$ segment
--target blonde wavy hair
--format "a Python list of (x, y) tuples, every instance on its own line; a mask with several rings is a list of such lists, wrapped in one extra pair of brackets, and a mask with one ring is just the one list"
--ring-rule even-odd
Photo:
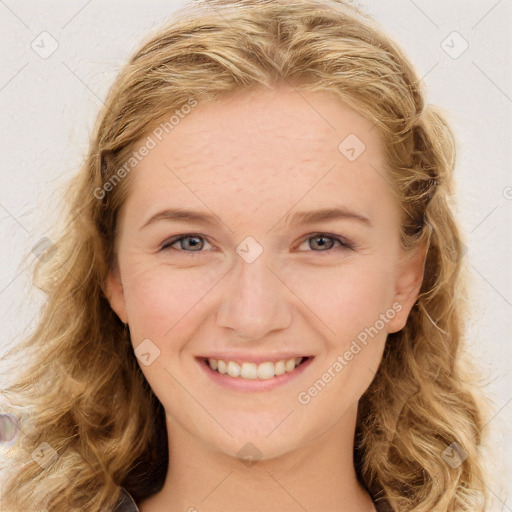
[[(9, 476), (3, 489), (2, 511), (63, 510), (99, 511), (113, 509), (123, 486), (138, 502), (161, 489), (168, 465), (167, 438), (163, 407), (150, 388), (136, 360), (127, 329), (112, 310), (106, 297), (106, 277), (115, 262), (116, 217), (129, 192), (129, 174), (100, 199), (97, 192), (116, 174), (145, 133), (192, 98), (199, 102), (214, 100), (240, 89), (286, 83), (297, 91), (330, 91), (377, 127), (382, 137), (389, 169), (387, 178), (403, 210), (402, 242), (405, 249), (423, 241), (427, 251), (424, 280), (418, 298), (403, 329), (388, 336), (382, 362), (371, 385), (360, 400), (354, 454), (357, 476), (375, 501), (382, 501), (391, 511), (483, 511), (488, 503), (487, 478), (483, 455), (488, 408), (478, 376), (466, 354), (464, 326), (467, 319), (468, 290), (462, 236), (455, 217), (453, 202), (455, 151), (454, 137), (442, 109), (426, 103), (422, 81), (404, 53), (376, 22), (352, 3), (343, 1), (205, 0), (183, 7), (139, 49), (120, 72), (99, 115), (82, 168), (71, 181), (65, 197), (63, 230), (54, 239), (54, 254), (35, 262), (33, 280), (46, 295), (38, 324), (32, 334), (4, 357), (23, 354), (23, 371), (1, 392), (9, 402), (2, 409), (19, 417), (22, 431), (16, 446), (8, 451)], [(443, 460), (443, 451), (456, 442), (468, 456), (455, 468)], [(45, 442), (58, 454), (51, 464), (42, 467), (32, 454)]]

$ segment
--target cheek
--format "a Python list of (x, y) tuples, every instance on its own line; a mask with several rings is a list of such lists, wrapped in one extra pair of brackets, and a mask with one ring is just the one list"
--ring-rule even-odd
[(178, 269), (162, 264), (135, 264), (126, 268), (126, 272), (123, 282), (127, 311), (130, 321), (130, 331), (135, 339), (153, 337), (158, 340), (169, 334), (178, 323), (181, 330), (186, 322), (186, 316), (193, 313), (194, 309), (215, 282), (213, 272), (207, 269)]
[(337, 266), (311, 267), (306, 271), (288, 270), (284, 280), (287, 284), (307, 306), (310, 311), (323, 322), (327, 330), (328, 338), (338, 340), (354, 337), (365, 328), (373, 325), (390, 307), (394, 293), (394, 282), (393, 273), (389, 270), (390, 266), (384, 263), (383, 258), (373, 257), (361, 257)]

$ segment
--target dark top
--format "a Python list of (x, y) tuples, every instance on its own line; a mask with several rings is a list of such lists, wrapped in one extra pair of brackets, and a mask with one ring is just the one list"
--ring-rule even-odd
[[(130, 494), (122, 487), (122, 493), (120, 498), (113, 512), (140, 512), (134, 500)], [(392, 510), (388, 507), (386, 503), (378, 502), (380, 503), (374, 503), (376, 508), (378, 512), (387, 512)]]
[(122, 487), (122, 493), (120, 498), (113, 512), (140, 512), (134, 500), (130, 494)]

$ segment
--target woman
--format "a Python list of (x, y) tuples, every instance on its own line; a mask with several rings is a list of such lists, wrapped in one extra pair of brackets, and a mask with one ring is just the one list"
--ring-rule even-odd
[(484, 511), (487, 501), (482, 449), (486, 410), (463, 354), (465, 294), (461, 236), (451, 206), (455, 152), (452, 133), (440, 109), (425, 104), (420, 79), (401, 50), (368, 16), (343, 1), (211, 1), (189, 7), (137, 51), (115, 82), (97, 123), (87, 160), (69, 188), (68, 224), (48, 256), (40, 259), (35, 273), (48, 297), (40, 323), (25, 347), (35, 360), (6, 392), (14, 412), (30, 403), (30, 413), (21, 419), (20, 449), (12, 453), (12, 479), (5, 485), (3, 510), (50, 510), (231, 511)]

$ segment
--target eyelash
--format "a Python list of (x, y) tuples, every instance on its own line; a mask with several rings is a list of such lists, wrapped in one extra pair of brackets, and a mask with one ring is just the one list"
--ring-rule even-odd
[[(203, 253), (205, 251), (189, 251), (182, 249), (177, 249), (170, 247), (175, 244), (175, 243), (188, 238), (197, 238), (205, 240), (210, 243), (207, 238), (195, 233), (189, 233), (175, 236), (163, 243), (160, 249), (161, 251), (172, 250), (189, 254), (192, 256), (197, 256)], [(319, 232), (308, 236), (300, 245), (305, 241), (316, 238), (329, 238), (339, 243), (338, 249), (345, 250), (356, 250), (356, 244), (338, 236), (332, 235), (323, 232)], [(331, 253), (335, 248), (333, 248), (322, 251), (316, 251), (312, 250), (304, 252)]]

